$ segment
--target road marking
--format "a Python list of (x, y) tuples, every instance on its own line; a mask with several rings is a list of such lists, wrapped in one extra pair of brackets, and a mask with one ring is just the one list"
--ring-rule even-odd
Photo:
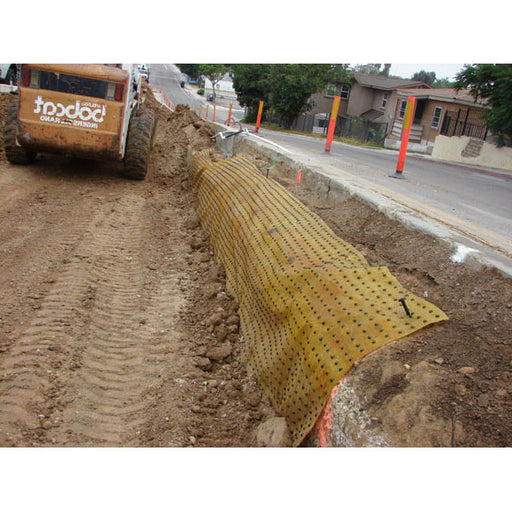
[[(428, 205), (418, 200), (404, 194), (388, 188), (384, 186), (374, 187), (372, 183), (346, 170), (336, 169), (338, 171), (349, 175), (354, 178), (356, 183), (359, 181), (363, 185), (374, 192), (428, 216), (443, 223), (447, 224), (467, 235), (469, 235), (490, 246), (502, 250), (510, 257), (512, 250), (512, 241), (498, 234), (481, 227), (477, 226), (471, 222), (465, 221), (436, 207)], [(489, 239), (494, 239), (494, 242)]]

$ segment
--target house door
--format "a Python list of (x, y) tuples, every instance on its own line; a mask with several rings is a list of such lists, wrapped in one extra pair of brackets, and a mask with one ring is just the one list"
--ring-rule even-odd
[(416, 106), (413, 120), (413, 124), (421, 124), (422, 119), (426, 101), (425, 99), (417, 99), (416, 104)]

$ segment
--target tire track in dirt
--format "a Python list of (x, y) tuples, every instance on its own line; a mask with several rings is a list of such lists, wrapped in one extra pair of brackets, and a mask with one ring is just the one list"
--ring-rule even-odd
[[(127, 196), (117, 204), (101, 230), (96, 233), (89, 246), (90, 255), (100, 255), (92, 273), (94, 285), (90, 316), (79, 370), (75, 374), (72, 382), (68, 383), (68, 397), (74, 401), (64, 410), (63, 419), (71, 444), (121, 446), (138, 445), (137, 436), (145, 422), (144, 410), (151, 406), (148, 391), (161, 385), (158, 370), (168, 346), (168, 340), (163, 341), (157, 335), (162, 329), (164, 321), (169, 322), (169, 315), (174, 303), (161, 300), (162, 308), (154, 307), (153, 290), (146, 288), (142, 271), (143, 263), (145, 225), (141, 221), (144, 217), (145, 200), (137, 196)], [(167, 281), (161, 280), (159, 286), (165, 285)]]
[[(145, 290), (144, 275), (141, 271), (144, 240), (142, 219), (146, 201), (139, 196), (126, 195), (107, 211), (97, 215), (42, 306), (36, 319), (12, 349), (2, 368), (0, 407), (0, 422), (4, 425), (23, 425), (24, 436), (36, 436), (36, 443), (51, 444), (52, 439), (59, 439), (59, 444), (125, 446), (136, 443), (137, 433), (144, 423), (144, 409), (148, 407), (149, 388), (160, 386), (158, 370), (169, 347), (159, 334), (165, 334), (164, 323), (170, 328), (172, 319), (180, 305), (180, 300), (167, 300), (177, 278), (170, 276), (158, 281), (159, 292), (154, 298), (150, 289)], [(47, 352), (51, 357), (40, 357)]]
[[(5, 436), (15, 442), (29, 442), (38, 439), (37, 429), (43, 425), (56, 406), (53, 399), (58, 396), (62, 384), (60, 374), (68, 358), (72, 358), (73, 352), (74, 327), (81, 321), (78, 312), (81, 305), (81, 299), (87, 292), (87, 271), (78, 258), (67, 264), (43, 302), (37, 315), (21, 336), (12, 346), (1, 367), (0, 398), (0, 422)], [(10, 437), (11, 432), (15, 432), (21, 430), (14, 437)]]

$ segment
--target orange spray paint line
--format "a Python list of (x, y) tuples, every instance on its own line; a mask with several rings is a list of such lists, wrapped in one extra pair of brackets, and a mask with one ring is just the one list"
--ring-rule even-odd
[(233, 104), (231, 102), (230, 104), (228, 116), (227, 125), (229, 128), (231, 120), (232, 108)]
[(398, 159), (397, 164), (395, 177), (402, 177), (402, 174), (404, 166), (409, 138), (416, 98), (413, 96), (409, 96), (405, 115), (403, 128), (401, 145)]
[(264, 102), (262, 101), (260, 101), (256, 124), (255, 132), (258, 133), (262, 115), (263, 106)]
[(332, 110), (328, 130), (326, 143), (325, 150), (326, 152), (330, 152), (331, 147), (335, 129), (337, 118), (341, 97), (335, 95), (333, 102)]
[(299, 169), (297, 174), (296, 183), (298, 185), (300, 184), (301, 178), (301, 169)]
[(332, 424), (333, 420), (332, 415), (332, 401), (339, 387), (343, 385), (346, 379), (344, 377), (332, 390), (325, 406), (320, 416), (314, 426), (313, 430), (317, 437), (319, 447), (329, 447), (329, 440), (332, 429)]

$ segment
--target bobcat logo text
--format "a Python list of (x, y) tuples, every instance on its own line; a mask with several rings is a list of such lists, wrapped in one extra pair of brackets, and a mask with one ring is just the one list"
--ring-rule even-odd
[(73, 104), (65, 106), (61, 103), (56, 104), (50, 101), (44, 101), (40, 95), (34, 101), (36, 106), (33, 112), (40, 115), (40, 121), (58, 124), (67, 124), (75, 126), (97, 129), (104, 120), (106, 112), (106, 106), (93, 103), (82, 103), (78, 100)]

